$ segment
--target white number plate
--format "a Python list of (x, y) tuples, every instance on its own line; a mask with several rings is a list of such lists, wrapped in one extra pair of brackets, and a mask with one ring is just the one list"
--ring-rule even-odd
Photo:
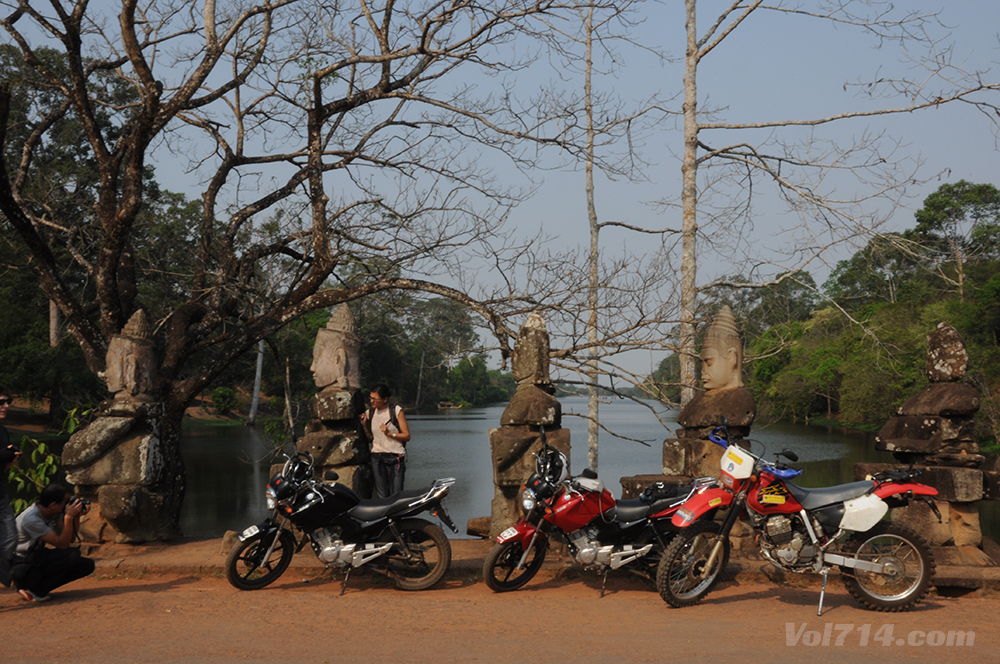
[(517, 534), (518, 530), (514, 527), (510, 527), (504, 531), (499, 535), (498, 540), (503, 541), (513, 537)]
[(259, 529), (257, 525), (253, 525), (244, 530), (241, 536), (241, 540), (248, 538), (258, 533)]

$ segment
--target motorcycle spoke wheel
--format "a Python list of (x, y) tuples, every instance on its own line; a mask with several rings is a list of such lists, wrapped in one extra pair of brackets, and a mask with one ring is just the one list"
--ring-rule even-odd
[(909, 528), (888, 523), (880, 523), (867, 532), (854, 535), (845, 545), (845, 552), (855, 559), (885, 565), (885, 571), (881, 573), (872, 572), (859, 569), (842, 568), (844, 583), (851, 595), (864, 606), (879, 611), (895, 612), (908, 610), (924, 597), (931, 583), (935, 568), (932, 552), (924, 540)]
[(490, 552), (484, 562), (483, 574), (487, 586), (495, 592), (503, 592), (515, 590), (523, 586), (535, 576), (543, 564), (549, 540), (540, 535), (535, 541), (530, 554), (523, 569), (517, 569), (518, 564), (523, 556), (524, 550), (521, 541), (512, 541), (495, 545)]
[(227, 578), (231, 585), (240, 590), (254, 590), (264, 588), (282, 575), (289, 565), (295, 549), (294, 537), (287, 531), (282, 530), (268, 558), (263, 559), (273, 540), (273, 533), (266, 535), (258, 534), (236, 544), (227, 556), (225, 566)]
[(713, 587), (728, 562), (729, 554), (729, 545), (728, 538), (723, 540), (722, 550), (713, 563), (711, 569), (705, 570), (712, 551), (715, 545), (720, 528), (717, 523), (709, 521), (694, 524), (674, 537), (664, 553), (657, 570), (656, 581), (657, 589), (661, 596), (669, 605), (680, 608), (697, 604)]
[(451, 553), (450, 542), (441, 528), (434, 524), (420, 519), (409, 519), (397, 524), (398, 539), (388, 530), (384, 536), (395, 542), (395, 546), (383, 556), (378, 559), (392, 578), (396, 586), (403, 590), (423, 590), (431, 587), (441, 580), (449, 568), (451, 561)]

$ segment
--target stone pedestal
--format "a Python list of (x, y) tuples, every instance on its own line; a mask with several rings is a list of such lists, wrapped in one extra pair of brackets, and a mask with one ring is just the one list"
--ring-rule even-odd
[(372, 497), (373, 483), (369, 464), (370, 454), (370, 443), (360, 429), (358, 418), (362, 409), (360, 390), (347, 391), (334, 388), (326, 388), (310, 400), (310, 413), (312, 417), (305, 429), (305, 434), (297, 443), (297, 452), (307, 452), (313, 456), (317, 475), (320, 479), (327, 470), (335, 470), (339, 476), (338, 482), (351, 488), (363, 498)]

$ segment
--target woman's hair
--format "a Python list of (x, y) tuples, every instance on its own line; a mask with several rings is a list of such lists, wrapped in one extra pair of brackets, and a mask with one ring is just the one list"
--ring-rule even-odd
[(376, 393), (382, 398), (387, 399), (393, 395), (390, 389), (387, 385), (380, 383), (371, 389), (370, 392)]

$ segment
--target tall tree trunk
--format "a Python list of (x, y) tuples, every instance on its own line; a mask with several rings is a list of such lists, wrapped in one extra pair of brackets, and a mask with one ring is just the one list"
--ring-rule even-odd
[(696, 216), (697, 196), (697, 154), (699, 126), (697, 116), (697, 69), (699, 58), (696, 28), (696, 0), (686, 0), (686, 19), (685, 24), (687, 35), (683, 112), (684, 120), (684, 152), (682, 166), (682, 206), (683, 210), (680, 329), (679, 348), (681, 395), (681, 406), (685, 405), (695, 396), (695, 311), (697, 291), (696, 280), (697, 268), (696, 242), (698, 229)]
[(595, 134), (593, 118), (592, 80), (593, 64), (592, 56), (593, 42), (593, 5), (591, 2), (585, 22), (585, 104), (587, 128), (587, 155), (585, 169), (587, 206), (590, 235), (588, 307), (589, 311), (588, 329), (589, 357), (587, 362), (589, 387), (588, 419), (588, 467), (594, 471), (598, 471), (598, 439), (599, 435), (598, 420), (599, 402), (596, 387), (598, 380), (598, 306), (599, 272), (598, 268), (599, 250), (599, 225), (596, 210), (594, 182), (594, 152)]
[(262, 376), (262, 369), (264, 353), (264, 341), (262, 338), (258, 343), (255, 377), (251, 404), (246, 426), (254, 427), (258, 410)]

